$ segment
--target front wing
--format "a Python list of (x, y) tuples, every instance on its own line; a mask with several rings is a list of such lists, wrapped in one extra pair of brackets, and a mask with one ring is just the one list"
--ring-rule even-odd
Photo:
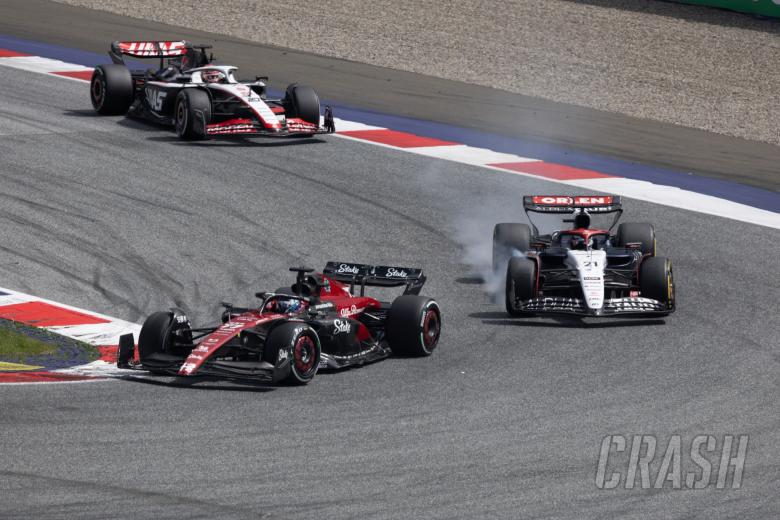
[(158, 374), (186, 377), (190, 378), (199, 377), (213, 377), (232, 380), (251, 381), (265, 383), (274, 383), (282, 380), (290, 373), (290, 361), (287, 357), (279, 361), (276, 366), (267, 362), (253, 362), (210, 360), (206, 362), (192, 376), (185, 376), (179, 373), (185, 362), (185, 358), (160, 353), (156, 353), (147, 357), (142, 364), (131, 367), (141, 370), (146, 370)]
[(601, 309), (590, 309), (586, 304), (584, 299), (567, 297), (539, 297), (517, 302), (519, 311), (537, 314), (563, 314), (585, 316), (625, 316), (629, 315), (638, 316), (657, 316), (666, 315), (674, 311), (674, 307), (670, 307), (661, 301), (642, 297), (627, 297), (606, 299)]

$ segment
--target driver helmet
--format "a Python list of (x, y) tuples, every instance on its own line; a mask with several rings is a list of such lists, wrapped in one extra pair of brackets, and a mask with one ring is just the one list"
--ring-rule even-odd
[(294, 298), (289, 299), (279, 299), (275, 301), (275, 311), (279, 313), (283, 313), (289, 314), (298, 312), (301, 308), (301, 300)]
[(224, 83), (226, 79), (225, 73), (217, 70), (206, 70), (201, 73), (201, 77), (205, 83)]
[(586, 250), (586, 242), (584, 238), (578, 235), (572, 235), (570, 239), (569, 245), (570, 249), (575, 250)]

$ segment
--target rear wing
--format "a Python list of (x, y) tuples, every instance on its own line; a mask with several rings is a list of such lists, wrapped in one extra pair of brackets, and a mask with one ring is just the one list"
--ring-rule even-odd
[(427, 279), (423, 273), (422, 269), (416, 268), (389, 266), (376, 266), (345, 262), (328, 261), (322, 273), (335, 280), (352, 284), (351, 293), (356, 285), (360, 285), (362, 296), (366, 286), (395, 287), (405, 286), (404, 294), (418, 295)]
[[(530, 220), (529, 212), (539, 213), (568, 214), (576, 214), (574, 219), (563, 222), (574, 222), (576, 227), (582, 227), (577, 224), (586, 223), (585, 227), (590, 224), (589, 214), (602, 214), (617, 213), (609, 229), (613, 229), (623, 212), (621, 199), (619, 196), (599, 195), (572, 196), (568, 195), (533, 195), (523, 197), (523, 207)], [(538, 236), (538, 230), (532, 221), (534, 231)]]
[(185, 57), (189, 56), (193, 61), (187, 68), (197, 67), (208, 62), (205, 49), (210, 49), (211, 45), (194, 45), (183, 40), (181, 41), (116, 41), (112, 42), (109, 55), (114, 63), (124, 64), (124, 56), (141, 59), (158, 58), (162, 61), (166, 58)]
[(558, 195), (546, 196), (538, 196), (524, 196), (523, 201), (525, 211), (544, 213), (573, 213), (581, 209), (587, 210), (590, 213), (609, 213), (622, 211), (622, 206), (620, 196), (562, 196)]

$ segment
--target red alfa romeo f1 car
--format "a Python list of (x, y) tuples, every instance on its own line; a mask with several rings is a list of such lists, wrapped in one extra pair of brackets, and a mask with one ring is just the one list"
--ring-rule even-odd
[[(290, 268), (297, 273), (295, 284), (272, 291), (255, 293), (260, 300), (258, 307), (241, 308), (225, 303), (220, 325), (193, 329), (185, 313), (179, 309), (151, 314), (144, 322), (138, 340), (138, 363), (133, 363), (133, 335), (122, 336), (117, 364), (123, 368), (137, 368), (156, 373), (183, 376), (215, 376), (264, 382), (308, 383), (320, 368), (339, 368), (364, 364), (386, 358), (391, 354), (407, 356), (429, 356), (437, 346), (441, 330), (441, 310), (434, 299), (418, 295), (426, 280), (421, 269), (380, 266), (329, 261), (322, 274), (313, 274), (310, 268)], [(404, 293), (392, 302), (383, 302), (365, 295), (365, 286), (404, 287)]]
[[(523, 203), (532, 227), (522, 223), (500, 223), (495, 226), (493, 237), (493, 263), (495, 272), (506, 271), (506, 311), (518, 317), (539, 314), (570, 314), (584, 316), (663, 316), (675, 311), (675, 295), (671, 261), (656, 255), (656, 238), (653, 226), (647, 223), (622, 223), (612, 232), (623, 211), (619, 196), (525, 196)], [(573, 227), (541, 235), (529, 213), (572, 215), (563, 222), (573, 223)], [(591, 216), (615, 214), (609, 229), (591, 229)]]
[[(160, 124), (173, 126), (181, 138), (191, 140), (230, 135), (282, 137), (289, 136), (310, 136), (335, 130), (332, 111), (328, 106), (325, 111), (324, 126), (320, 129), (320, 101), (312, 87), (295, 84), (288, 85), (283, 99), (269, 99), (266, 95), (266, 77), (257, 77), (251, 81), (241, 81), (236, 78), (237, 66), (215, 65), (213, 55), (207, 56), (208, 45), (194, 45), (184, 41), (136, 41), (132, 42), (113, 42), (109, 54), (114, 63), (95, 67), (91, 80), (90, 93), (92, 105), (98, 113), (106, 115), (128, 114)], [(136, 59), (159, 59), (159, 68), (131, 71), (125, 63), (124, 56)]]

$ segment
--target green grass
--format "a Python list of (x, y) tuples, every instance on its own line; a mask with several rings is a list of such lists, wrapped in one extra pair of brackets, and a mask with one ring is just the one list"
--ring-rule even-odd
[(57, 345), (45, 343), (31, 338), (23, 334), (10, 329), (0, 328), (0, 361), (5, 361), (21, 363), (27, 360), (29, 356), (44, 355), (50, 355), (56, 353), (58, 349)]

